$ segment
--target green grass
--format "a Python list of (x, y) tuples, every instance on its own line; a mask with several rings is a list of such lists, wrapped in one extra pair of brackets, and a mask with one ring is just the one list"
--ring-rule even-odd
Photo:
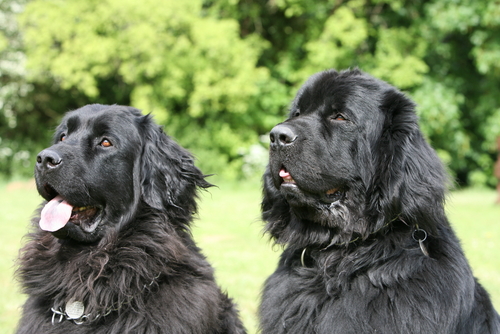
[(462, 243), (462, 246), (469, 261), (473, 269), (474, 274), (490, 294), (496, 308), (500, 313), (500, 205), (493, 205), (497, 194), (492, 190), (483, 190), (470, 189), (461, 191), (454, 192), (449, 196), (446, 208), (450, 221)]
[(0, 185), (0, 203), (2, 203), (2, 208), (0, 211), (0, 224), (1, 228), (0, 241), (0, 334), (8, 334), (13, 333), (19, 316), (20, 306), (25, 299), (19, 292), (18, 286), (13, 279), (13, 274), (15, 267), (15, 260), (22, 241), (22, 237), (27, 231), (30, 218), (33, 212), (40, 202), (40, 198), (36, 192), (32, 183), (22, 183), (18, 182), (7, 187)]
[[(219, 188), (213, 188), (202, 194), (199, 218), (195, 223), (194, 234), (196, 240), (215, 269), (218, 282), (232, 297), (238, 303), (244, 323), (250, 333), (255, 333), (257, 326), (256, 314), (261, 287), (265, 279), (275, 268), (280, 248), (272, 247), (267, 237), (262, 236), (262, 224), (260, 220), (260, 204), (261, 196), (259, 181), (252, 183), (219, 183)], [(448, 201), (447, 210), (451, 221), (462, 242), (463, 247), (476, 275), (492, 296), (497, 309), (500, 309), (500, 219), (500, 206), (494, 206), (495, 192), (486, 190), (466, 190), (452, 193)], [(19, 183), (13, 186), (0, 185), (0, 202), (2, 206), (0, 213), (0, 223), (2, 227), (0, 240), (0, 334), (13, 333), (19, 316), (20, 306), (24, 299), (13, 279), (14, 262), (30, 217), (40, 201), (33, 186), (25, 183)]]
[(262, 234), (263, 225), (260, 219), (260, 207), (261, 195), (259, 181), (255, 184), (222, 184), (217, 188), (213, 188), (202, 196), (202, 205), (194, 233), (196, 240), (215, 269), (218, 282), (237, 303), (244, 323), (250, 333), (255, 333), (257, 326), (256, 314), (259, 300), (260, 290), (266, 277), (272, 273), (276, 266), (279, 253), (273, 251), (268, 237)]

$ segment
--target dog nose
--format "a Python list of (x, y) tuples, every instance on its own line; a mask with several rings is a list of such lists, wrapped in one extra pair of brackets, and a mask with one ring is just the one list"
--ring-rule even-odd
[(279, 124), (272, 129), (270, 133), (270, 137), (271, 145), (281, 147), (293, 144), (293, 143), (297, 138), (297, 136), (293, 130), (293, 129), (288, 126), (283, 124)]
[(48, 168), (54, 168), (58, 167), (61, 163), (62, 162), (62, 158), (56, 151), (48, 149), (45, 149), (40, 152), (37, 157), (37, 167)]

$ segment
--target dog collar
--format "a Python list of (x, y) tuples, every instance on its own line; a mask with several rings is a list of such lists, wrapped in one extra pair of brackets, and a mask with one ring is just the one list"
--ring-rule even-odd
[[(60, 323), (64, 320), (72, 321), (74, 324), (79, 325), (96, 321), (99, 318), (108, 316), (112, 312), (118, 311), (125, 305), (130, 303), (132, 298), (128, 299), (130, 300), (121, 303), (115, 307), (114, 305), (110, 307), (105, 310), (104, 314), (99, 314), (99, 313), (94, 316), (91, 313), (85, 314), (85, 306), (83, 302), (72, 299), (67, 302), (64, 308), (60, 307), (53, 307), (50, 309), (52, 313), (52, 318), (51, 322), (53, 326), (57, 323)], [(143, 289), (144, 290), (155, 283), (161, 275), (160, 273), (148, 284), (144, 284)]]
[[(419, 246), (423, 254), (427, 257), (429, 257), (429, 253), (424, 243), (427, 239), (428, 234), (425, 230), (420, 228), (418, 223), (412, 233), (412, 239), (419, 243)], [(307, 262), (307, 258), (315, 259), (311, 254), (308, 255), (313, 249), (318, 247), (307, 246), (302, 249), (300, 257), (300, 262), (303, 267), (308, 267)], [(355, 242), (361, 238), (359, 236), (345, 243), (332, 244), (318, 250), (319, 252), (324, 251), (333, 246), (346, 246)], [(399, 216), (389, 222), (376, 231), (371, 233), (370, 235), (374, 235), (394, 221), (399, 219), (406, 224)]]
[[(125, 303), (121, 303), (117, 308), (112, 307), (108, 308), (104, 314), (97, 314), (93, 316), (89, 313), (84, 315), (85, 308), (84, 304), (79, 301), (71, 300), (65, 304), (64, 311), (61, 306), (57, 309), (53, 307), (51, 309), (52, 313), (52, 325), (55, 325), (56, 323), (60, 323), (64, 320), (72, 321), (75, 325), (81, 325), (85, 323), (89, 323), (95, 321), (102, 316), (103, 318), (111, 313), (111, 312), (120, 310)], [(56, 318), (59, 316), (59, 319)]]

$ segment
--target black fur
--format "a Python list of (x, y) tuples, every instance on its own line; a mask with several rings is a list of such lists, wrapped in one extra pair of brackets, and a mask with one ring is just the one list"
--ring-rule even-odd
[[(65, 227), (52, 233), (38, 228), (39, 216), (33, 219), (34, 232), (29, 235), (27, 243), (21, 251), (19, 268), (17, 274), (28, 297), (17, 333), (22, 334), (93, 333), (121, 334), (128, 333), (245, 333), (232, 302), (215, 283), (212, 269), (193, 241), (189, 229), (192, 218), (197, 209), (196, 196), (197, 189), (211, 186), (194, 164), (192, 156), (164, 133), (149, 116), (143, 116), (136, 108), (120, 106), (90, 105), (68, 113), (57, 128), (54, 139), (54, 145), (40, 153), (35, 171), (38, 191), (48, 201), (59, 195), (73, 206), (98, 208), (96, 216), (79, 218), (72, 217)], [(66, 303), (71, 300), (84, 302), (86, 319), (80, 326), (54, 313), (51, 308), (63, 313)], [(84, 225), (92, 226), (97, 221), (97, 227), (84, 229)]]
[(266, 281), (259, 310), (262, 334), (279, 333), (315, 334), (332, 333), (440, 333), (500, 333), (500, 320), (486, 292), (473, 276), (459, 243), (447, 220), (443, 206), (448, 181), (444, 169), (435, 153), (423, 138), (418, 126), (414, 103), (397, 89), (358, 70), (338, 71), (330, 70), (313, 75), (301, 88), (292, 104), (289, 118), (271, 131), (270, 161), (264, 176), (263, 218), (266, 222), (266, 230), (276, 242), (285, 248), (277, 269)]

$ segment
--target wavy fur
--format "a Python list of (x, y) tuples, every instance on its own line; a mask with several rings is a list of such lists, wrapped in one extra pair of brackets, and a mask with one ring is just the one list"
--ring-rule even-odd
[(362, 333), (500, 333), (500, 320), (486, 292), (473, 276), (459, 243), (446, 217), (443, 205), (448, 178), (436, 154), (426, 142), (419, 128), (414, 103), (397, 89), (358, 70), (340, 71), (329, 70), (314, 75), (302, 86), (292, 104), (289, 118), (271, 131), (270, 161), (264, 176), (262, 212), (266, 230), (275, 242), (285, 247), (277, 269), (266, 281), (259, 313), (263, 334), (299, 333), (303, 334)]
[[(62, 157), (63, 165), (49, 170), (38, 164), (36, 171), (37, 183), (40, 192), (48, 201), (57, 193), (71, 202), (83, 201), (102, 206), (106, 218), (91, 235), (79, 239), (80, 234), (55, 234), (40, 230), (38, 214), (33, 220), (34, 232), (28, 235), (26, 246), (21, 250), (20, 265), (17, 274), (28, 297), (17, 333), (21, 334), (36, 333), (105, 333), (112, 334), (135, 333), (245, 333), (232, 301), (216, 285), (211, 267), (195, 244), (189, 231), (189, 226), (197, 209), (196, 196), (198, 189), (211, 186), (194, 164), (192, 156), (166, 135), (150, 118), (132, 107), (91, 105), (69, 113), (58, 128), (51, 151), (57, 151)], [(62, 311), (69, 300), (83, 301), (88, 320), (79, 326), (69, 319), (59, 322), (59, 315), (55, 315), (55, 324), (51, 308)], [(101, 128), (115, 145), (114, 151), (102, 149), (88, 149), (89, 138), (100, 136)], [(62, 132), (68, 138), (63, 142), (59, 142)], [(73, 188), (86, 188), (85, 195)], [(92, 168), (97, 163), (98, 173)]]

